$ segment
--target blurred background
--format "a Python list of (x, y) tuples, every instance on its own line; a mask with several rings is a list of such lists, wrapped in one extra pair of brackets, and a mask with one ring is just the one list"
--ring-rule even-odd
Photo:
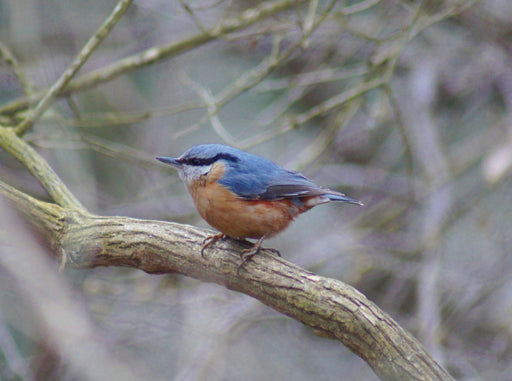
[[(160, 155), (176, 156), (198, 143), (225, 143), (261, 155), (364, 202), (365, 206), (325, 204), (300, 217), (288, 230), (265, 245), (279, 249), (284, 258), (323, 276), (335, 278), (355, 286), (418, 338), (457, 380), (510, 380), (512, 372), (512, 112), (512, 2), (505, 0), (358, 0), (298, 2), (282, 12), (271, 12), (252, 25), (205, 43), (192, 38), (239, 17), (245, 9), (275, 5), (277, 1), (184, 1), (141, 0), (136, 1), (78, 74), (86, 74), (146, 50), (181, 42), (187, 47), (179, 54), (122, 74), (115, 79), (59, 99), (25, 137), (45, 157), (77, 197), (93, 213), (175, 221), (206, 227), (174, 171), (153, 159)], [(250, 380), (378, 380), (369, 367), (338, 342), (315, 336), (308, 328), (244, 295), (177, 275), (150, 275), (133, 269), (107, 268), (58, 272), (56, 264), (16, 217), (0, 206), (0, 380), (56, 379)], [(116, 1), (0, 0), (0, 42), (5, 45), (0, 68), (0, 123), (15, 125), (22, 111), (12, 107), (13, 102), (52, 85), (116, 5)], [(0, 179), (40, 199), (49, 200), (34, 178), (12, 157), (0, 149)], [(5, 59), (5, 48), (11, 52), (18, 64)]]

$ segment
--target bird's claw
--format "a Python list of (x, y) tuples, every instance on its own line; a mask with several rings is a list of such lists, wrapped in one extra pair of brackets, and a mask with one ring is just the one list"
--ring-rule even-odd
[[(277, 256), (282, 257), (279, 251), (275, 249), (271, 248), (262, 248), (261, 245), (264, 237), (262, 237), (254, 246), (248, 249), (243, 250), (240, 254), (242, 261), (237, 270), (237, 274), (239, 274), (241, 269), (245, 267), (248, 262), (256, 255), (260, 253), (261, 251), (265, 251)], [(227, 235), (221, 233), (207, 237), (203, 241), (203, 246), (201, 250), (201, 256), (205, 259), (205, 250), (210, 246), (217, 242), (217, 241), (226, 239)]]
[(267, 249), (266, 248), (262, 248), (257, 244), (255, 244), (252, 248), (243, 250), (240, 254), (242, 261), (237, 270), (237, 274), (239, 274), (241, 269), (245, 267), (245, 266), (251, 259), (262, 251), (270, 252), (271, 253), (279, 257), (281, 257), (281, 255), (279, 251), (275, 249), (271, 248)]
[(205, 258), (205, 254), (204, 253), (205, 249), (215, 243), (219, 240), (224, 240), (226, 237), (226, 235), (222, 233), (218, 233), (220, 234), (213, 235), (208, 237), (203, 240), (203, 246), (201, 250), (201, 255), (204, 259)]
[(261, 249), (261, 250), (270, 252), (271, 253), (279, 257), (281, 257), (281, 256), (280, 252), (276, 249), (272, 248), (267, 248), (265, 249)]

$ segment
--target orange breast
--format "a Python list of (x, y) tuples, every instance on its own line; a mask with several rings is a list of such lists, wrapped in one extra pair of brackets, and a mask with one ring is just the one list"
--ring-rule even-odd
[(228, 236), (239, 239), (252, 238), (270, 237), (284, 230), (302, 210), (290, 200), (266, 201), (250, 201), (241, 199), (235, 196), (228, 188), (217, 183), (217, 179), (221, 177), (224, 169), (223, 163), (219, 163), (214, 166), (206, 178), (201, 182), (197, 182), (188, 188), (199, 213), (209, 224)]

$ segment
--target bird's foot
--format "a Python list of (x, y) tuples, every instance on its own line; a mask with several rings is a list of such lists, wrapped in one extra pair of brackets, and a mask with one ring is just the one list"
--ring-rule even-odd
[(223, 240), (228, 237), (225, 234), (221, 233), (207, 237), (203, 242), (203, 246), (201, 250), (201, 255), (204, 259), (205, 255), (204, 252), (206, 248), (207, 248), (213, 244), (220, 240)]
[(276, 249), (272, 248), (262, 248), (261, 250), (270, 252), (271, 253), (276, 256), (281, 257), (281, 256), (280, 252)]
[(237, 274), (239, 274), (241, 269), (244, 268), (247, 263), (256, 255), (263, 251), (269, 252), (280, 257), (281, 257), (281, 255), (279, 251), (275, 249), (271, 248), (267, 249), (261, 247), (261, 243), (264, 239), (260, 239), (252, 248), (243, 250), (240, 254), (241, 260), (242, 258), (242, 263), (238, 266)]

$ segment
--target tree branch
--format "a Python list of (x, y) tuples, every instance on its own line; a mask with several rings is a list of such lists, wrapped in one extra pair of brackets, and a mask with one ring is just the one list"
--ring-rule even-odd
[(105, 217), (92, 215), (80, 210), (65, 209), (55, 205), (35, 200), (0, 181), (0, 193), (46, 236), (54, 256), (69, 267), (78, 268), (93, 268), (99, 266), (119, 266), (137, 268), (150, 273), (178, 273), (208, 282), (212, 282), (246, 294), (310, 327), (319, 335), (337, 339), (366, 361), (379, 377), (384, 380), (452, 380), (448, 373), (435, 362), (418, 341), (405, 331), (390, 317), (355, 289), (339, 281), (316, 275), (275, 256), (264, 253), (255, 257), (241, 272), (237, 271), (241, 260), (239, 254), (246, 247), (246, 243), (229, 240), (213, 245), (204, 258), (200, 254), (203, 240), (211, 233), (206, 230), (175, 223), (120, 217)]
[(85, 63), (99, 45), (108, 35), (113, 28), (121, 18), (132, 2), (132, 0), (120, 0), (111, 14), (100, 27), (97, 31), (88, 41), (70, 65), (39, 101), (36, 107), (31, 110), (20, 124), (16, 128), (16, 132), (18, 136), (22, 136), (29, 131), (35, 121), (48, 109), (54, 101), (56, 97), (67, 85), (78, 71)]
[[(157, 62), (167, 58), (173, 57), (203, 45), (211, 41), (231, 33), (245, 28), (261, 20), (304, 2), (306, 0), (281, 0), (273, 2), (264, 2), (260, 5), (242, 12), (240, 16), (226, 20), (218, 26), (205, 32), (201, 31), (190, 37), (170, 44), (152, 47), (140, 53), (125, 58), (105, 67), (87, 73), (73, 80), (55, 94), (57, 96), (62, 96), (91, 88), (114, 79), (121, 75)], [(15, 113), (28, 107), (30, 103), (39, 102), (46, 92), (39, 92), (29, 97), (19, 98), (0, 106), (0, 114), (6, 115)]]
[(17, 135), (15, 129), (0, 126), (0, 146), (12, 155), (24, 165), (41, 184), (46, 190), (55, 202), (64, 207), (75, 209), (80, 209), (85, 211), (85, 207), (81, 203), (66, 186), (46, 161), (32, 147)]

